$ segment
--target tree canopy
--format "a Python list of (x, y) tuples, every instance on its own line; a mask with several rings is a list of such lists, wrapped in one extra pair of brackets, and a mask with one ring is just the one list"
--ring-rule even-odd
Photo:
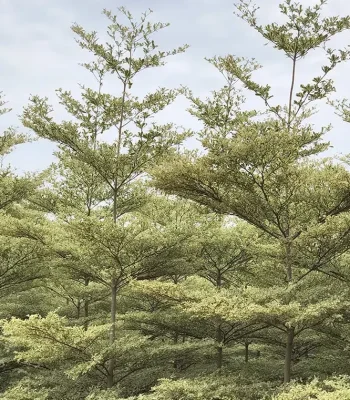
[[(80, 86), (80, 96), (74, 97), (71, 90), (60, 88), (55, 92), (68, 117), (58, 120), (47, 98), (32, 94), (19, 119), (29, 132), (27, 136), (10, 127), (0, 135), (0, 394), (4, 400), (127, 400), (321, 400), (350, 399), (349, 347), (350, 343), (350, 155), (325, 157), (330, 144), (325, 137), (332, 126), (316, 127), (313, 118), (321, 103), (349, 123), (350, 102), (337, 98), (332, 72), (350, 59), (349, 48), (333, 48), (331, 39), (350, 29), (350, 16), (325, 15), (326, 0), (308, 6), (289, 0), (278, 4), (284, 23), (260, 24), (259, 8), (252, 3), (240, 0), (232, 11), (271, 45), (289, 59), (291, 75), (285, 86), (286, 104), (277, 104), (272, 94), (273, 82), (256, 82), (254, 73), (262, 67), (256, 60), (232, 55), (218, 55), (206, 60), (221, 76), (224, 84), (205, 98), (198, 97), (190, 87), (167, 88), (158, 86), (156, 69), (166, 67), (167, 59), (187, 51), (187, 44), (166, 51), (159, 48), (154, 34), (168, 27), (167, 23), (153, 22), (151, 9), (137, 19), (125, 8), (102, 12), (108, 21), (106, 43), (101, 42), (96, 31), (89, 32), (76, 23), (71, 27), (78, 45), (92, 55), (92, 61), (81, 65), (95, 77), (96, 87)], [(56, 145), (55, 162), (41, 173), (20, 175), (2, 161), (15, 146), (38, 139), (47, 139)], [(160, 123), (156, 116), (182, 96), (190, 103), (188, 111), (202, 126), (196, 131), (182, 127), (178, 120)], [(316, 49), (324, 56), (318, 65), (310, 64), (314, 78), (298, 86), (300, 65)], [(134, 93), (144, 70), (154, 69), (154, 90), (141, 98)], [(253, 94), (262, 102), (259, 110), (249, 106), (249, 94)], [(186, 143), (188, 138), (198, 138), (199, 148), (190, 151)], [(1, 94), (0, 115), (11, 112)], [(119, 91), (108, 91), (111, 80)]]

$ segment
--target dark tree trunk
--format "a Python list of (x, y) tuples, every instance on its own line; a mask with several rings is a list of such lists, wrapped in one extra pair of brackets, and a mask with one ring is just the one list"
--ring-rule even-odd
[(287, 332), (286, 352), (285, 355), (284, 376), (284, 383), (289, 383), (291, 379), (292, 356), (294, 340), (294, 328), (289, 328)]
[[(116, 339), (116, 316), (117, 312), (116, 308), (117, 302), (117, 286), (115, 280), (113, 280), (111, 288), (111, 325), (109, 343), (112, 347)], [(112, 388), (114, 384), (114, 374), (115, 362), (115, 358), (113, 355), (109, 361), (108, 370), (108, 380), (107, 384), (108, 388)]]
[(286, 271), (287, 279), (288, 283), (292, 282), (293, 278), (292, 262), (291, 257), (291, 244), (288, 242), (286, 245), (286, 257), (285, 261), (286, 265)]
[(217, 328), (216, 336), (217, 348), (216, 361), (217, 369), (220, 370), (221, 370), (223, 362), (223, 346), (222, 348), (223, 342), (223, 336), (222, 331), (220, 325)]
[[(220, 323), (217, 327), (216, 334), (217, 352), (216, 356), (216, 360), (217, 370), (221, 370), (223, 362), (223, 334)], [(221, 272), (219, 269), (216, 280), (217, 287), (219, 291), (221, 290), (222, 282), (222, 277)]]
[[(177, 345), (178, 343), (179, 336), (178, 332), (175, 332), (173, 340), (174, 345)], [(173, 365), (174, 369), (177, 369), (178, 367), (178, 361), (175, 357), (175, 361), (174, 359)]]
[[(88, 326), (89, 308), (89, 299), (87, 298), (85, 298), (84, 303), (84, 329), (87, 330)], [(88, 286), (89, 284), (89, 278), (85, 278), (85, 286)]]
[(245, 362), (248, 363), (249, 359), (249, 343), (247, 340), (245, 343)]
[(80, 317), (81, 311), (81, 300), (78, 300), (77, 303), (77, 319), (81, 318)]

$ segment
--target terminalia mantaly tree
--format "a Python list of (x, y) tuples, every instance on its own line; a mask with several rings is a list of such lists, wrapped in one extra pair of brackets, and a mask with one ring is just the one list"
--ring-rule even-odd
[[(95, 235), (109, 235), (115, 242), (114, 247), (126, 233), (131, 237), (144, 231), (144, 225), (126, 227), (128, 207), (138, 201), (133, 183), (138, 179), (167, 152), (171, 151), (174, 144), (178, 144), (186, 135), (177, 131), (171, 124), (160, 125), (152, 122), (152, 117), (174, 101), (181, 90), (160, 88), (140, 99), (132, 95), (132, 89), (135, 78), (143, 70), (164, 65), (166, 58), (185, 51), (186, 45), (171, 51), (159, 51), (152, 37), (154, 33), (168, 26), (168, 24), (152, 23), (147, 20), (149, 12), (143, 14), (140, 21), (136, 22), (128, 11), (121, 7), (120, 13), (127, 21), (125, 26), (118, 17), (105, 9), (104, 13), (110, 22), (107, 33), (111, 41), (104, 45), (99, 43), (96, 32), (89, 33), (76, 23), (72, 28), (78, 38), (77, 41), (81, 47), (91, 52), (95, 57), (95, 61), (83, 65), (99, 79), (99, 91), (83, 88), (83, 102), (74, 99), (70, 93), (59, 89), (58, 94), (60, 101), (66, 109), (78, 122), (66, 121), (57, 124), (50, 115), (51, 109), (46, 100), (35, 96), (31, 98), (31, 103), (24, 111), (22, 119), (24, 125), (30, 128), (40, 137), (52, 140), (69, 151), (71, 157), (89, 166), (109, 188), (109, 198), (104, 199), (105, 204), (110, 204), (110, 213), (101, 218), (90, 219), (84, 224), (76, 224), (83, 235), (89, 232), (90, 238), (95, 241)], [(125, 283), (126, 275), (131, 275), (125, 266), (118, 264), (119, 254), (114, 254), (109, 270), (108, 284), (111, 294), (111, 319), (110, 344), (112, 348), (116, 339), (116, 305), (118, 291)], [(103, 92), (101, 78), (107, 74), (112, 75), (120, 85), (120, 97)], [(108, 386), (112, 387), (114, 382), (115, 359), (112, 355), (109, 362), (108, 373)], [(103, 140), (102, 135), (108, 133), (115, 135), (111, 143)]]
[[(277, 243), (278, 263), (285, 266), (286, 290), (300, 280), (305, 272), (299, 268), (301, 242), (313, 249), (311, 259), (305, 259), (303, 268), (311, 271), (322, 270), (329, 260), (343, 253), (347, 247), (348, 235), (347, 215), (338, 217), (350, 209), (350, 176), (346, 169), (329, 161), (310, 161), (327, 148), (328, 144), (323, 141), (323, 137), (331, 128), (326, 126), (318, 132), (308, 120), (315, 112), (313, 105), (316, 101), (325, 100), (335, 91), (334, 83), (328, 76), (340, 64), (348, 60), (350, 56), (349, 50), (336, 50), (327, 47), (329, 40), (339, 33), (350, 28), (350, 17), (332, 17), (322, 18), (321, 13), (325, 0), (311, 7), (304, 8), (301, 4), (287, 0), (279, 6), (286, 23), (259, 25), (257, 17), (258, 8), (244, 1), (237, 4), (236, 13), (278, 50), (284, 53), (291, 62), (291, 79), (287, 95), (287, 105), (274, 105), (270, 86), (257, 84), (252, 78), (254, 71), (260, 67), (255, 61), (250, 61), (232, 56), (218, 57), (209, 60), (227, 80), (224, 88), (213, 93), (213, 98), (203, 101), (188, 93), (188, 97), (192, 102), (190, 112), (204, 124), (203, 130), (199, 134), (206, 154), (200, 156), (190, 152), (175, 157), (154, 170), (154, 184), (165, 192), (179, 195), (209, 207), (217, 213), (234, 215), (252, 224)], [(296, 85), (299, 63), (308, 57), (311, 51), (325, 48), (326, 64), (320, 66), (321, 74), (307, 84)], [(291, 376), (291, 360), (296, 327), (287, 323), (284, 381), (289, 383)], [(265, 107), (264, 112), (246, 111), (240, 106), (244, 99), (239, 84), (261, 98)], [(319, 248), (319, 239), (331, 230), (341, 241), (323, 243), (323, 248)], [(293, 300), (292, 296), (287, 297), (287, 303)]]

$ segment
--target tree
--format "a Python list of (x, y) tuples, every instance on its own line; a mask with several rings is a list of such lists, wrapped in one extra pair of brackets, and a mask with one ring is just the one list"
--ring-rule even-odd
[[(307, 120), (315, 111), (311, 104), (317, 100), (326, 99), (335, 89), (328, 75), (336, 66), (349, 58), (349, 51), (328, 49), (326, 53), (328, 64), (321, 67), (323, 74), (308, 84), (300, 86), (300, 91), (295, 94), (295, 83), (298, 61), (305, 58), (310, 51), (327, 44), (330, 38), (349, 27), (350, 21), (349, 17), (320, 18), (320, 12), (324, 1), (312, 7), (304, 8), (301, 4), (287, 1), (280, 5), (280, 11), (288, 20), (283, 24), (258, 25), (256, 15), (258, 9), (243, 1), (237, 5), (237, 13), (265, 38), (292, 60), (292, 75), (287, 106), (271, 106), (270, 85), (263, 86), (252, 81), (252, 73), (259, 65), (232, 56), (220, 57), (209, 60), (225, 77), (226, 85), (222, 90), (213, 94), (213, 98), (203, 102), (189, 94), (192, 104), (191, 113), (204, 123), (204, 130), (200, 133), (206, 154), (201, 157), (190, 153), (174, 157), (161, 167), (154, 170), (155, 185), (166, 192), (187, 198), (209, 207), (217, 213), (234, 215), (252, 224), (277, 243), (275, 258), (276, 265), (285, 265), (286, 290), (311, 271), (319, 271), (348, 248), (347, 214), (349, 207), (349, 176), (346, 169), (329, 161), (317, 162), (308, 161), (328, 147), (322, 138), (329, 128), (324, 128), (318, 132)], [(239, 83), (262, 99), (266, 107), (264, 119), (257, 119), (258, 112), (243, 112), (235, 105), (242, 100), (240, 91), (234, 88)], [(289, 326), (286, 331), (286, 347), (284, 380), (289, 383), (291, 375), (291, 358), (296, 327)], [(325, 233), (330, 230), (338, 238), (336, 242), (325, 240)], [(294, 298), (287, 296), (287, 304)], [(312, 258), (302, 259), (306, 254)]]
[[(111, 21), (107, 31), (111, 42), (104, 45), (98, 43), (96, 32), (88, 33), (78, 24), (73, 25), (72, 30), (78, 37), (78, 42), (81, 47), (90, 51), (95, 57), (95, 62), (83, 65), (99, 79), (99, 91), (83, 88), (84, 104), (74, 99), (69, 92), (58, 90), (58, 97), (69, 113), (81, 123), (71, 122), (55, 123), (50, 115), (51, 108), (44, 99), (34, 96), (23, 114), (22, 121), (25, 126), (30, 128), (40, 137), (50, 139), (69, 151), (73, 158), (91, 167), (109, 188), (109, 202), (112, 212), (110, 217), (107, 212), (104, 232), (113, 231), (112, 235), (123, 231), (123, 222), (118, 228), (118, 220), (135, 202), (132, 183), (141, 178), (145, 171), (184, 137), (185, 135), (176, 133), (171, 125), (158, 125), (151, 122), (152, 116), (163, 109), (174, 100), (181, 91), (162, 88), (140, 100), (131, 94), (131, 89), (135, 76), (143, 70), (163, 65), (166, 57), (183, 52), (186, 46), (170, 51), (157, 51), (157, 46), (151, 38), (154, 33), (166, 27), (168, 24), (158, 23), (153, 24), (147, 21), (150, 12), (144, 13), (139, 22), (135, 22), (131, 14), (122, 7), (119, 13), (127, 19), (127, 25), (120, 24), (119, 17), (104, 9), (104, 14)], [(117, 293), (120, 287), (120, 280), (116, 271), (109, 282), (111, 294), (111, 320), (110, 343), (112, 347), (116, 339), (116, 305)], [(114, 74), (121, 85), (121, 96), (114, 96), (101, 92), (102, 77), (105, 73)], [(115, 358), (111, 357), (108, 375), (108, 386), (112, 387), (114, 383)], [(112, 143), (100, 141), (101, 135), (112, 129), (116, 132)], [(95, 240), (95, 234), (99, 224), (90, 225), (91, 240)], [(94, 146), (89, 146), (89, 140), (93, 136)], [(109, 219), (116, 225), (115, 229), (110, 223)], [(117, 235), (114, 239), (122, 238)], [(94, 235), (91, 229), (95, 229)]]

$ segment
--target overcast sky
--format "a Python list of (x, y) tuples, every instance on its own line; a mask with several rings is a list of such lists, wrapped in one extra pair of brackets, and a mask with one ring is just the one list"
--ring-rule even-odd
[[(148, 72), (137, 81), (137, 93), (141, 94), (155, 89), (159, 86), (176, 87), (181, 84), (189, 86), (197, 95), (205, 96), (223, 84), (222, 78), (203, 58), (218, 55), (233, 54), (239, 56), (253, 57), (265, 67), (257, 75), (257, 80), (271, 85), (277, 101), (287, 102), (291, 70), (290, 62), (278, 51), (264, 45), (266, 41), (242, 21), (233, 15), (235, 0), (128, 0), (123, 3), (109, 0), (0, 0), (0, 86), (13, 110), (11, 114), (1, 117), (0, 130), (10, 125), (20, 126), (17, 116), (27, 103), (30, 94), (46, 95), (55, 107), (55, 114), (59, 119), (64, 116), (55, 99), (55, 89), (60, 88), (79, 93), (78, 83), (90, 85), (93, 81), (78, 63), (87, 60), (87, 54), (79, 48), (70, 29), (72, 23), (77, 22), (86, 29), (104, 33), (108, 21), (101, 13), (103, 7), (115, 12), (119, 6), (125, 6), (136, 16), (150, 7), (154, 12), (151, 18), (155, 21), (170, 22), (171, 26), (163, 30), (156, 38), (156, 42), (165, 50), (187, 43), (191, 46), (187, 52), (170, 59), (165, 67)], [(42, 140), (32, 144), (20, 146), (7, 158), (19, 172), (40, 170), (48, 166), (53, 160), (54, 145)], [(334, 147), (332, 151), (338, 153), (350, 153), (350, 126), (339, 120), (330, 108), (324, 107), (316, 120), (317, 125), (332, 122), (334, 129), (329, 137)], [(186, 127), (197, 128), (199, 124), (183, 110), (188, 106), (185, 100), (180, 100), (161, 116), (162, 121), (175, 122)], [(350, 63), (342, 66), (333, 76), (338, 88), (337, 98), (350, 97)], [(297, 82), (306, 83), (309, 78), (319, 74), (317, 66), (322, 56), (322, 52), (316, 52), (299, 68)], [(260, 10), (261, 22), (270, 22), (279, 20), (278, 0), (257, 0)], [(329, 0), (326, 10), (327, 15), (350, 15), (350, 1), (340, 0)], [(343, 47), (350, 42), (350, 32), (345, 32), (331, 43), (334, 47)], [(302, 0), (303, 4), (313, 4), (314, 0)]]

